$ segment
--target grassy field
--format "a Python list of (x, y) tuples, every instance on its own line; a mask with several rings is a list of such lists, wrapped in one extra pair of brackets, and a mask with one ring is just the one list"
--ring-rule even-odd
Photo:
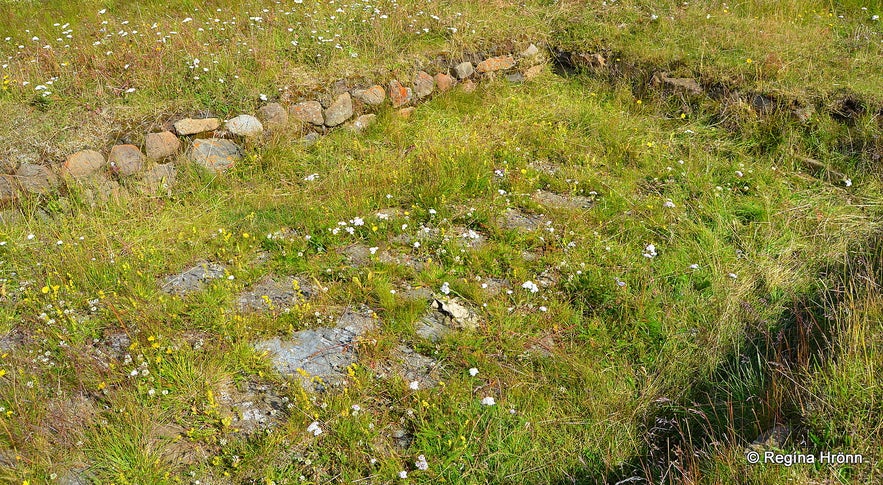
[[(171, 119), (207, 111), (223, 117), (256, 110), (265, 98), (286, 103), (325, 95), (339, 78), (381, 82), (394, 74), (408, 80), (418, 66), (437, 73), (436, 59), (519, 51), (532, 42), (576, 60), (580, 53), (603, 53), (605, 67), (550, 62), (530, 83), (485, 79), (474, 93), (457, 89), (421, 104), (408, 120), (386, 106), (366, 133), (336, 130), (307, 147), (294, 129), (248, 149), (245, 161), (217, 177), (180, 160), (177, 184), (168, 192), (92, 204), (77, 184), (6, 208), (0, 243), (0, 480), (11, 483), (91, 483), (617, 483), (872, 483), (883, 480), (883, 326), (880, 158), (883, 154), (881, 6), (875, 2), (612, 2), (322, 1), (167, 3), (163, 2), (61, 1), (2, 3), (0, 20), (3, 90), (0, 96), (2, 170), (23, 162), (57, 163), (73, 150), (134, 141)], [(365, 306), (378, 324), (357, 343), (359, 362), (349, 368), (344, 386), (314, 393), (278, 371), (253, 342), (329, 325), (343, 310)], [(412, 288), (446, 291), (476, 310), (481, 325), (431, 342), (416, 333), (429, 302), (408, 295)], [(304, 277), (321, 289), (288, 311), (250, 313), (237, 310), (237, 297), (268, 275)], [(766, 447), (786, 453), (844, 452), (864, 455), (863, 465), (748, 465), (745, 448), (776, 425), (787, 426), (790, 438)], [(436, 387), (415, 389), (384, 366), (401, 343), (438, 363)], [(161, 291), (162, 280), (200, 261), (224, 263), (225, 276), (182, 298)], [(710, 95), (687, 95), (651, 85), (650, 76), (659, 71), (699, 80)], [(244, 429), (241, 410), (249, 400), (279, 404), (267, 427)], [(422, 264), (402, 264), (373, 255), (356, 265), (345, 252), (352, 247), (376, 248)], [(589, 207), (564, 207), (538, 191), (589, 200)], [(540, 222), (536, 230), (519, 230), (506, 222), (514, 213)], [(464, 248), (464, 230), (480, 236), (483, 244)], [(765, 112), (752, 99), (773, 99), (778, 109)], [(485, 291), (487, 282), (505, 283), (499, 293)]]

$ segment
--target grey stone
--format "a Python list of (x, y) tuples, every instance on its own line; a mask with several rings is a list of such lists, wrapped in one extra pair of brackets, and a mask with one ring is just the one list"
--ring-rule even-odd
[(399, 377), (404, 381), (408, 383), (417, 381), (419, 389), (427, 389), (435, 387), (439, 381), (439, 363), (434, 359), (423, 355), (404, 345), (398, 345), (391, 353), (388, 363), (381, 366), (385, 374), (395, 375)]
[(471, 76), (474, 72), (474, 67), (471, 62), (466, 61), (459, 64), (454, 67), (452, 72), (455, 77), (460, 80), (465, 79)]
[(181, 296), (194, 292), (202, 288), (207, 281), (224, 277), (226, 269), (223, 265), (216, 263), (202, 261), (181, 273), (167, 277), (162, 284), (161, 288), (164, 292)]
[(563, 195), (543, 190), (539, 190), (533, 194), (532, 198), (537, 202), (544, 205), (556, 208), (575, 209), (581, 209), (590, 208), (593, 204), (592, 198), (576, 195)]
[(305, 123), (319, 126), (324, 124), (325, 122), (323, 115), (322, 106), (318, 101), (305, 101), (292, 105), (289, 111), (291, 116)]
[(375, 321), (369, 309), (363, 309), (359, 311), (348, 310), (338, 319), (336, 326), (304, 330), (296, 332), (288, 339), (273, 338), (254, 343), (255, 350), (271, 353), (275, 368), (282, 374), (299, 378), (304, 388), (310, 390), (325, 390), (329, 386), (339, 385), (346, 377), (346, 368), (357, 361), (357, 353), (355, 347), (359, 338), (369, 331), (375, 328)]
[(255, 117), (247, 114), (243, 114), (230, 119), (225, 122), (225, 128), (234, 135), (245, 137), (255, 137), (261, 135), (263, 132), (263, 124)]
[(18, 198), (18, 188), (12, 175), (0, 174), (0, 204), (13, 201)]
[(437, 341), (455, 329), (476, 330), (480, 322), (477, 314), (455, 297), (439, 297), (432, 300), (430, 310), (418, 323), (416, 330), (417, 335), (432, 341)]
[(302, 303), (315, 295), (315, 290), (312, 284), (305, 278), (288, 277), (279, 279), (268, 275), (248, 290), (241, 294), (237, 299), (237, 307), (244, 312), (259, 312), (263, 311), (278, 312), (283, 312), (290, 309), (294, 305)]
[(63, 165), (65, 172), (75, 178), (82, 178), (90, 175), (98, 171), (105, 163), (105, 157), (98, 152), (93, 150), (82, 150), (67, 157)]
[(539, 50), (536, 45), (535, 46), (532, 42), (526, 49), (519, 54), (520, 57), (524, 58), (528, 58), (536, 56), (539, 52)]
[(207, 118), (199, 119), (185, 118), (174, 123), (174, 127), (178, 135), (192, 135), (217, 130), (220, 125), (218, 118)]
[(152, 133), (145, 135), (145, 150), (147, 158), (153, 160), (159, 160), (173, 156), (178, 153), (181, 147), (181, 143), (177, 136), (169, 131), (162, 131), (164, 132)]
[(359, 116), (353, 123), (352, 127), (355, 131), (360, 132), (364, 130), (373, 124), (376, 120), (376, 115), (372, 113)]
[(344, 93), (337, 97), (333, 103), (324, 112), (326, 126), (331, 127), (339, 125), (349, 119), (353, 114), (353, 110), (352, 99), (349, 93)]
[(58, 178), (47, 166), (26, 163), (22, 163), (19, 167), (15, 174), (16, 179), (22, 189), (29, 193), (38, 194), (46, 194), (59, 184)]
[(417, 99), (421, 99), (430, 95), (434, 91), (435, 83), (434, 78), (424, 71), (419, 71), (415, 76), (413, 83), (413, 92)]
[(288, 125), (289, 117), (288, 111), (279, 103), (270, 103), (258, 109), (257, 116), (266, 128), (270, 130), (275, 130), (283, 128)]
[(510, 82), (516, 84), (521, 83), (525, 81), (525, 77), (522, 73), (518, 72), (514, 72), (506, 75), (506, 79)]
[(166, 164), (157, 164), (143, 174), (142, 179), (147, 188), (152, 192), (155, 192), (160, 189), (169, 189), (176, 183), (176, 170), (173, 163), (168, 163)]
[(316, 143), (321, 137), (320, 133), (315, 132), (311, 132), (301, 137), (301, 142), (308, 146)]
[(547, 220), (544, 215), (536, 214), (528, 214), (515, 209), (510, 208), (501, 216), (498, 222), (502, 228), (512, 230), (532, 231), (537, 229)]
[(136, 174), (143, 168), (144, 156), (136, 146), (132, 145), (117, 145), (112, 148), (108, 157), (108, 163), (114, 172), (122, 176), (130, 176)]
[(191, 146), (190, 159), (194, 162), (214, 172), (221, 172), (233, 166), (237, 161), (241, 159), (241, 150), (234, 142), (224, 139), (196, 139)]
[(357, 89), (353, 91), (353, 97), (366, 104), (374, 106), (382, 104), (386, 97), (386, 93), (382, 86), (375, 85), (365, 89)]

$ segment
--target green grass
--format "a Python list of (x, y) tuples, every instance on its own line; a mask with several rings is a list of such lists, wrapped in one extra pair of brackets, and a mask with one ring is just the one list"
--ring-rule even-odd
[[(261, 93), (293, 101), (343, 74), (382, 80), (389, 71), (408, 79), (414, 66), (443, 52), (455, 59), (464, 52), (540, 40), (571, 51), (607, 50), (612, 71), (560, 77), (549, 67), (533, 82), (483, 81), (474, 94), (456, 90), (421, 104), (408, 121), (383, 107), (374, 126), (361, 135), (337, 129), (309, 147), (281, 136), (249, 149), (245, 161), (218, 178), (180, 162), (177, 185), (168, 193), (90, 204), (79, 186), (22, 201), (18, 220), (0, 228), (0, 324), (6, 336), (0, 366), (0, 477), (11, 483), (44, 483), (84, 467), (96, 483), (252, 483), (397, 482), (402, 469), (416, 483), (595, 483), (642, 476), (650, 481), (871, 483), (881, 478), (881, 308), (876, 289), (881, 281), (879, 149), (880, 34), (852, 45), (850, 32), (879, 29), (873, 5), (799, 2), (724, 4), (529, 2), (524, 6), (502, 2), (493, 14), (475, 2), (400, 2), (384, 22), (349, 25), (368, 12), (335, 14), (338, 4), (305, 2), (268, 7), (265, 22), (243, 22), (260, 9), (253, 4), (214, 2), (226, 17), (244, 19), (224, 32), (197, 32), (203, 17), (190, 3), (43, 2), (39, 16), (25, 17), (33, 3), (3, 4), (2, 29), (24, 40), (23, 27), (42, 39), (69, 19), (77, 35), (69, 52), (30, 44), (8, 62), (11, 81), (0, 106), (15, 121), (2, 129), (10, 161), (36, 153), (50, 162), (74, 145), (105, 146), (132, 130), (134, 136), (176, 114), (205, 108), (222, 114), (253, 110)], [(360, 363), (349, 372), (345, 388), (315, 395), (274, 371), (268, 357), (252, 349), (253, 341), (324, 325), (344, 307), (362, 304), (375, 311), (380, 325), (359, 343)], [(636, 81), (661, 65), (672, 73), (817, 106), (811, 120), (798, 123), (787, 110), (760, 116), (742, 100), (680, 97)], [(438, 289), (445, 283), (482, 315), (479, 330), (456, 332), (435, 344), (418, 338), (414, 325), (428, 306), (403, 297), (405, 285)], [(796, 432), (785, 452), (861, 452), (870, 463), (848, 467), (747, 465), (743, 449), (778, 421)], [(286, 314), (239, 314), (235, 297), (266, 274), (308, 276), (328, 290)], [(412, 391), (400, 377), (379, 378), (384, 360), (402, 342), (441, 363), (439, 387)], [(268, 431), (242, 433), (230, 425), (236, 411), (223, 396), (259, 395), (263, 385), (285, 405)], [(230, 275), (183, 299), (160, 292), (160, 281), (199, 260), (224, 262)], [(427, 261), (420, 269), (376, 261), (352, 268), (338, 251), (355, 242), (404, 252)], [(397, 236), (415, 237), (422, 223), (449, 232), (465, 226), (486, 236), (486, 245), (467, 252), (435, 235), (416, 247), (390, 242)], [(93, 46), (104, 18), (110, 30), (168, 30), (186, 17), (196, 18), (154, 56), (152, 41), (113, 37), (107, 46)], [(547, 216), (552, 225), (529, 234), (504, 228), (498, 220), (508, 207)], [(530, 197), (537, 189), (594, 198), (586, 210), (545, 207)], [(798, 160), (813, 157), (850, 177), (852, 185), (807, 175)], [(829, 108), (848, 91), (868, 108), (853, 119), (838, 119)], [(194, 80), (185, 62), (215, 56), (211, 74), (230, 81)], [(36, 104), (31, 86), (51, 75), (60, 76), (51, 96)], [(310, 28), (341, 34), (342, 50), (308, 40)], [(506, 278), (514, 291), (489, 297), (479, 286), (489, 278)], [(553, 274), (557, 280), (533, 295), (520, 285)], [(375, 214), (392, 206), (408, 212), (406, 219), (380, 220)], [(366, 221), (351, 234), (331, 230), (358, 216)], [(402, 427), (414, 440), (400, 448), (389, 435)], [(291, 50), (287, 28), (298, 22), (299, 48)], [(116, 355), (107, 342), (125, 333), (122, 355)], [(410, 20), (431, 30), (419, 36), (404, 28)], [(306, 428), (315, 420), (325, 432), (315, 438)], [(416, 471), (414, 461), (423, 454), (430, 469)], [(258, 52), (223, 47), (246, 41)], [(556, 166), (554, 175), (537, 169), (537, 161)], [(132, 94), (113, 94), (118, 86), (138, 87)], [(101, 132), (106, 123), (126, 130)], [(645, 258), (648, 243), (659, 253)]]

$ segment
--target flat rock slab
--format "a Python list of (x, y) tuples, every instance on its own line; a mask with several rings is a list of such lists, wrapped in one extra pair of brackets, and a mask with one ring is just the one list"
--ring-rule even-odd
[(507, 55), (503, 56), (489, 58), (481, 62), (476, 66), (475, 71), (481, 74), (498, 71), (499, 70), (505, 70), (514, 67), (515, 62), (512, 56)]
[(564, 195), (542, 190), (539, 190), (531, 196), (536, 202), (549, 207), (569, 209), (586, 209), (592, 207), (593, 203), (592, 199), (584, 196), (574, 195)]
[(267, 276), (237, 297), (237, 307), (244, 312), (284, 312), (288, 310), (294, 305), (304, 302), (315, 295), (315, 289), (306, 277), (294, 277), (276, 278), (272, 276)]
[(485, 278), (481, 280), (480, 286), (485, 294), (489, 296), (495, 296), (511, 288), (511, 283), (507, 279), (495, 278)]
[(193, 142), (190, 155), (192, 161), (214, 172), (221, 172), (233, 166), (237, 161), (241, 159), (241, 150), (234, 142), (224, 139), (198, 139)]
[(355, 347), (359, 338), (367, 332), (375, 328), (376, 324), (370, 309), (362, 309), (358, 311), (348, 310), (339, 317), (335, 326), (304, 330), (293, 333), (290, 339), (275, 338), (256, 342), (253, 347), (258, 351), (272, 353), (273, 365), (281, 374), (299, 378), (304, 388), (310, 390), (321, 391), (341, 384), (347, 375), (346, 368), (356, 362), (358, 357)]
[(245, 390), (241, 391), (234, 388), (232, 384), (219, 391), (217, 400), (224, 410), (232, 414), (232, 420), (231, 427), (244, 433), (249, 434), (269, 428), (277, 422), (285, 415), (287, 400), (274, 393), (271, 386), (248, 383)]
[(480, 323), (478, 315), (459, 299), (451, 297), (440, 297), (432, 300), (429, 311), (418, 322), (416, 330), (417, 335), (431, 341), (436, 342), (456, 329), (476, 330)]
[(260, 136), (263, 132), (263, 126), (259, 119), (254, 116), (243, 114), (230, 119), (225, 122), (225, 128), (234, 135), (245, 137), (253, 137)]
[(541, 226), (547, 222), (547, 218), (541, 214), (531, 214), (525, 213), (519, 210), (510, 208), (500, 217), (498, 222), (502, 228), (510, 230), (532, 231), (537, 230)]
[(208, 281), (224, 277), (226, 269), (223, 265), (216, 263), (203, 261), (188, 269), (178, 274), (167, 277), (163, 282), (161, 289), (167, 293), (182, 296), (201, 289)]
[(185, 118), (174, 123), (175, 131), (180, 135), (192, 135), (217, 130), (221, 124), (217, 118), (207, 118), (199, 119)]
[(394, 349), (391, 353), (389, 361), (382, 365), (381, 368), (384, 376), (394, 375), (399, 377), (407, 383), (418, 382), (418, 389), (427, 389), (435, 387), (440, 380), (439, 375), (440, 365), (436, 360), (418, 353), (413, 349), (404, 345), (400, 345)]

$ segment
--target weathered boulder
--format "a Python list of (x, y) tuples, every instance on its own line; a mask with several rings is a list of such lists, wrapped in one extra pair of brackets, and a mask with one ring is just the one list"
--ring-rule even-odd
[(424, 71), (419, 71), (415, 76), (413, 84), (413, 92), (417, 99), (421, 99), (430, 95), (434, 89), (435, 85), (434, 78)]
[(291, 116), (305, 123), (319, 126), (325, 123), (322, 110), (322, 105), (317, 101), (304, 101), (291, 106), (290, 111)]
[(137, 147), (133, 145), (117, 145), (112, 148), (108, 157), (108, 162), (112, 170), (117, 174), (123, 176), (129, 176), (137, 173), (142, 169), (145, 157)]
[(241, 159), (241, 150), (234, 142), (224, 139), (198, 139), (193, 142), (190, 153), (191, 160), (200, 165), (214, 172), (221, 172), (233, 166), (235, 162)]
[(0, 174), (0, 204), (15, 200), (18, 196), (18, 188), (13, 176), (5, 174)]
[(257, 115), (258, 119), (265, 125), (267, 129), (274, 130), (282, 128), (288, 124), (289, 116), (285, 108), (280, 103), (269, 103), (258, 110)]
[(37, 194), (45, 194), (58, 185), (58, 179), (47, 166), (24, 163), (19, 166), (16, 172), (15, 176), (21, 188), (27, 192)]
[(455, 81), (453, 77), (448, 74), (444, 73), (437, 73), (434, 78), (435, 83), (439, 90), (439, 92), (443, 93), (449, 91), (453, 86)]
[(471, 76), (474, 72), (474, 68), (471, 62), (466, 61), (461, 63), (457, 65), (453, 68), (453, 73), (456, 78), (460, 80), (466, 79)]
[(65, 172), (75, 178), (81, 178), (92, 174), (99, 170), (105, 163), (105, 157), (98, 152), (93, 150), (83, 150), (68, 156), (63, 166)]
[(331, 127), (339, 125), (343, 123), (353, 115), (353, 108), (351, 95), (347, 92), (345, 92), (337, 97), (331, 105), (324, 112), (326, 126)]
[(147, 158), (153, 160), (160, 160), (177, 154), (181, 147), (181, 143), (177, 136), (169, 131), (164, 131), (160, 132), (147, 134), (145, 138), (145, 149)]
[(382, 104), (386, 97), (386, 93), (382, 86), (375, 85), (365, 89), (357, 89), (353, 91), (353, 97), (362, 102), (369, 105), (374, 105), (374, 106)]
[(409, 103), (411, 99), (412, 93), (410, 89), (405, 87), (397, 80), (392, 80), (389, 84), (389, 95), (393, 108), (397, 108), (405, 105)]
[(230, 119), (225, 122), (225, 128), (233, 135), (245, 137), (253, 137), (261, 135), (263, 132), (263, 125), (255, 116), (243, 114)]

